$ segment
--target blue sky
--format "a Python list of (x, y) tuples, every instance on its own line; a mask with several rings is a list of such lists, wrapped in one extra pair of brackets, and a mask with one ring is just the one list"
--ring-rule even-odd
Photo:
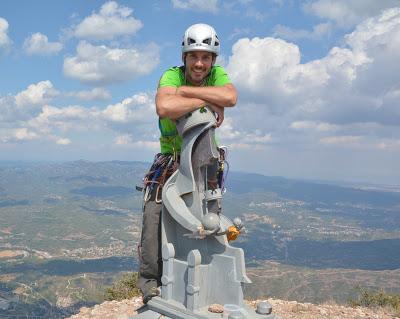
[(185, 28), (199, 22), (213, 24), (222, 42), (222, 50), (218, 62), (226, 68), (239, 93), (238, 106), (225, 112), (226, 119), (218, 134), (222, 143), (229, 146), (231, 169), (298, 178), (368, 182), (382, 184), (400, 184), (400, 9), (399, 0), (310, 0), (304, 1), (282, 0), (188, 0), (140, 1), (5, 1), (0, 3), (0, 160), (151, 160), (158, 147), (158, 131), (154, 97), (158, 79), (168, 67), (180, 64), (180, 44)]

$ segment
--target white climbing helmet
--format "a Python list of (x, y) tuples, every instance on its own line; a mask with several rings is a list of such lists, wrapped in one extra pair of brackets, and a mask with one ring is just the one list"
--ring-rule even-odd
[(182, 43), (182, 53), (186, 53), (192, 51), (205, 51), (213, 53), (218, 56), (220, 48), (220, 42), (216, 33), (215, 29), (209, 25), (205, 24), (194, 24), (187, 29), (184, 35)]

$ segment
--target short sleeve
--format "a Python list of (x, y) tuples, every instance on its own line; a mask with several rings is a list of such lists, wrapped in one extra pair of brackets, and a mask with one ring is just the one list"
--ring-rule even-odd
[(228, 75), (224, 69), (225, 68), (223, 68), (219, 66), (215, 66), (212, 71), (212, 85), (215, 86), (222, 86), (227, 84), (231, 82)]
[(167, 70), (161, 77), (159, 81), (158, 87), (167, 87), (169, 86), (174, 87), (178, 87), (182, 85), (181, 83), (180, 72), (179, 68), (175, 67)]

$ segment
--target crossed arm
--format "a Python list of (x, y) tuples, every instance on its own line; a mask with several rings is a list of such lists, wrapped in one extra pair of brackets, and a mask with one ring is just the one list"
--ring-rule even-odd
[(206, 105), (210, 106), (217, 114), (217, 123), (218, 127), (222, 123), (224, 116), (224, 108), (235, 106), (237, 99), (237, 93), (233, 84), (227, 84), (223, 86), (213, 87), (197, 87), (183, 86), (178, 88), (172, 87), (162, 87), (157, 90), (156, 99), (156, 106), (157, 114), (162, 118), (166, 117), (172, 119), (176, 119), (187, 113)]

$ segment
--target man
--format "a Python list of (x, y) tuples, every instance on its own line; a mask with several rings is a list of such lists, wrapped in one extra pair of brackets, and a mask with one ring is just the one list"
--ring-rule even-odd
[(178, 135), (174, 121), (185, 114), (207, 105), (217, 114), (217, 126), (220, 126), (224, 118), (224, 108), (235, 106), (237, 99), (237, 93), (235, 88), (222, 67), (214, 65), (220, 49), (219, 39), (215, 31), (211, 26), (204, 24), (196, 24), (189, 27), (185, 32), (182, 44), (182, 56), (183, 66), (171, 68), (164, 73), (160, 79), (156, 96), (156, 110), (159, 117), (159, 125), (161, 133), (160, 141), (161, 151), (156, 157), (154, 162), (145, 179), (146, 192), (145, 193), (141, 242), (139, 248), (139, 278), (138, 283), (143, 295), (143, 302), (147, 303), (152, 297), (158, 294), (157, 288), (161, 285), (162, 266), (161, 251), (161, 230), (160, 226), (161, 206), (161, 187), (165, 181), (162, 177), (167, 177), (171, 167), (175, 168), (181, 151), (182, 137)]

